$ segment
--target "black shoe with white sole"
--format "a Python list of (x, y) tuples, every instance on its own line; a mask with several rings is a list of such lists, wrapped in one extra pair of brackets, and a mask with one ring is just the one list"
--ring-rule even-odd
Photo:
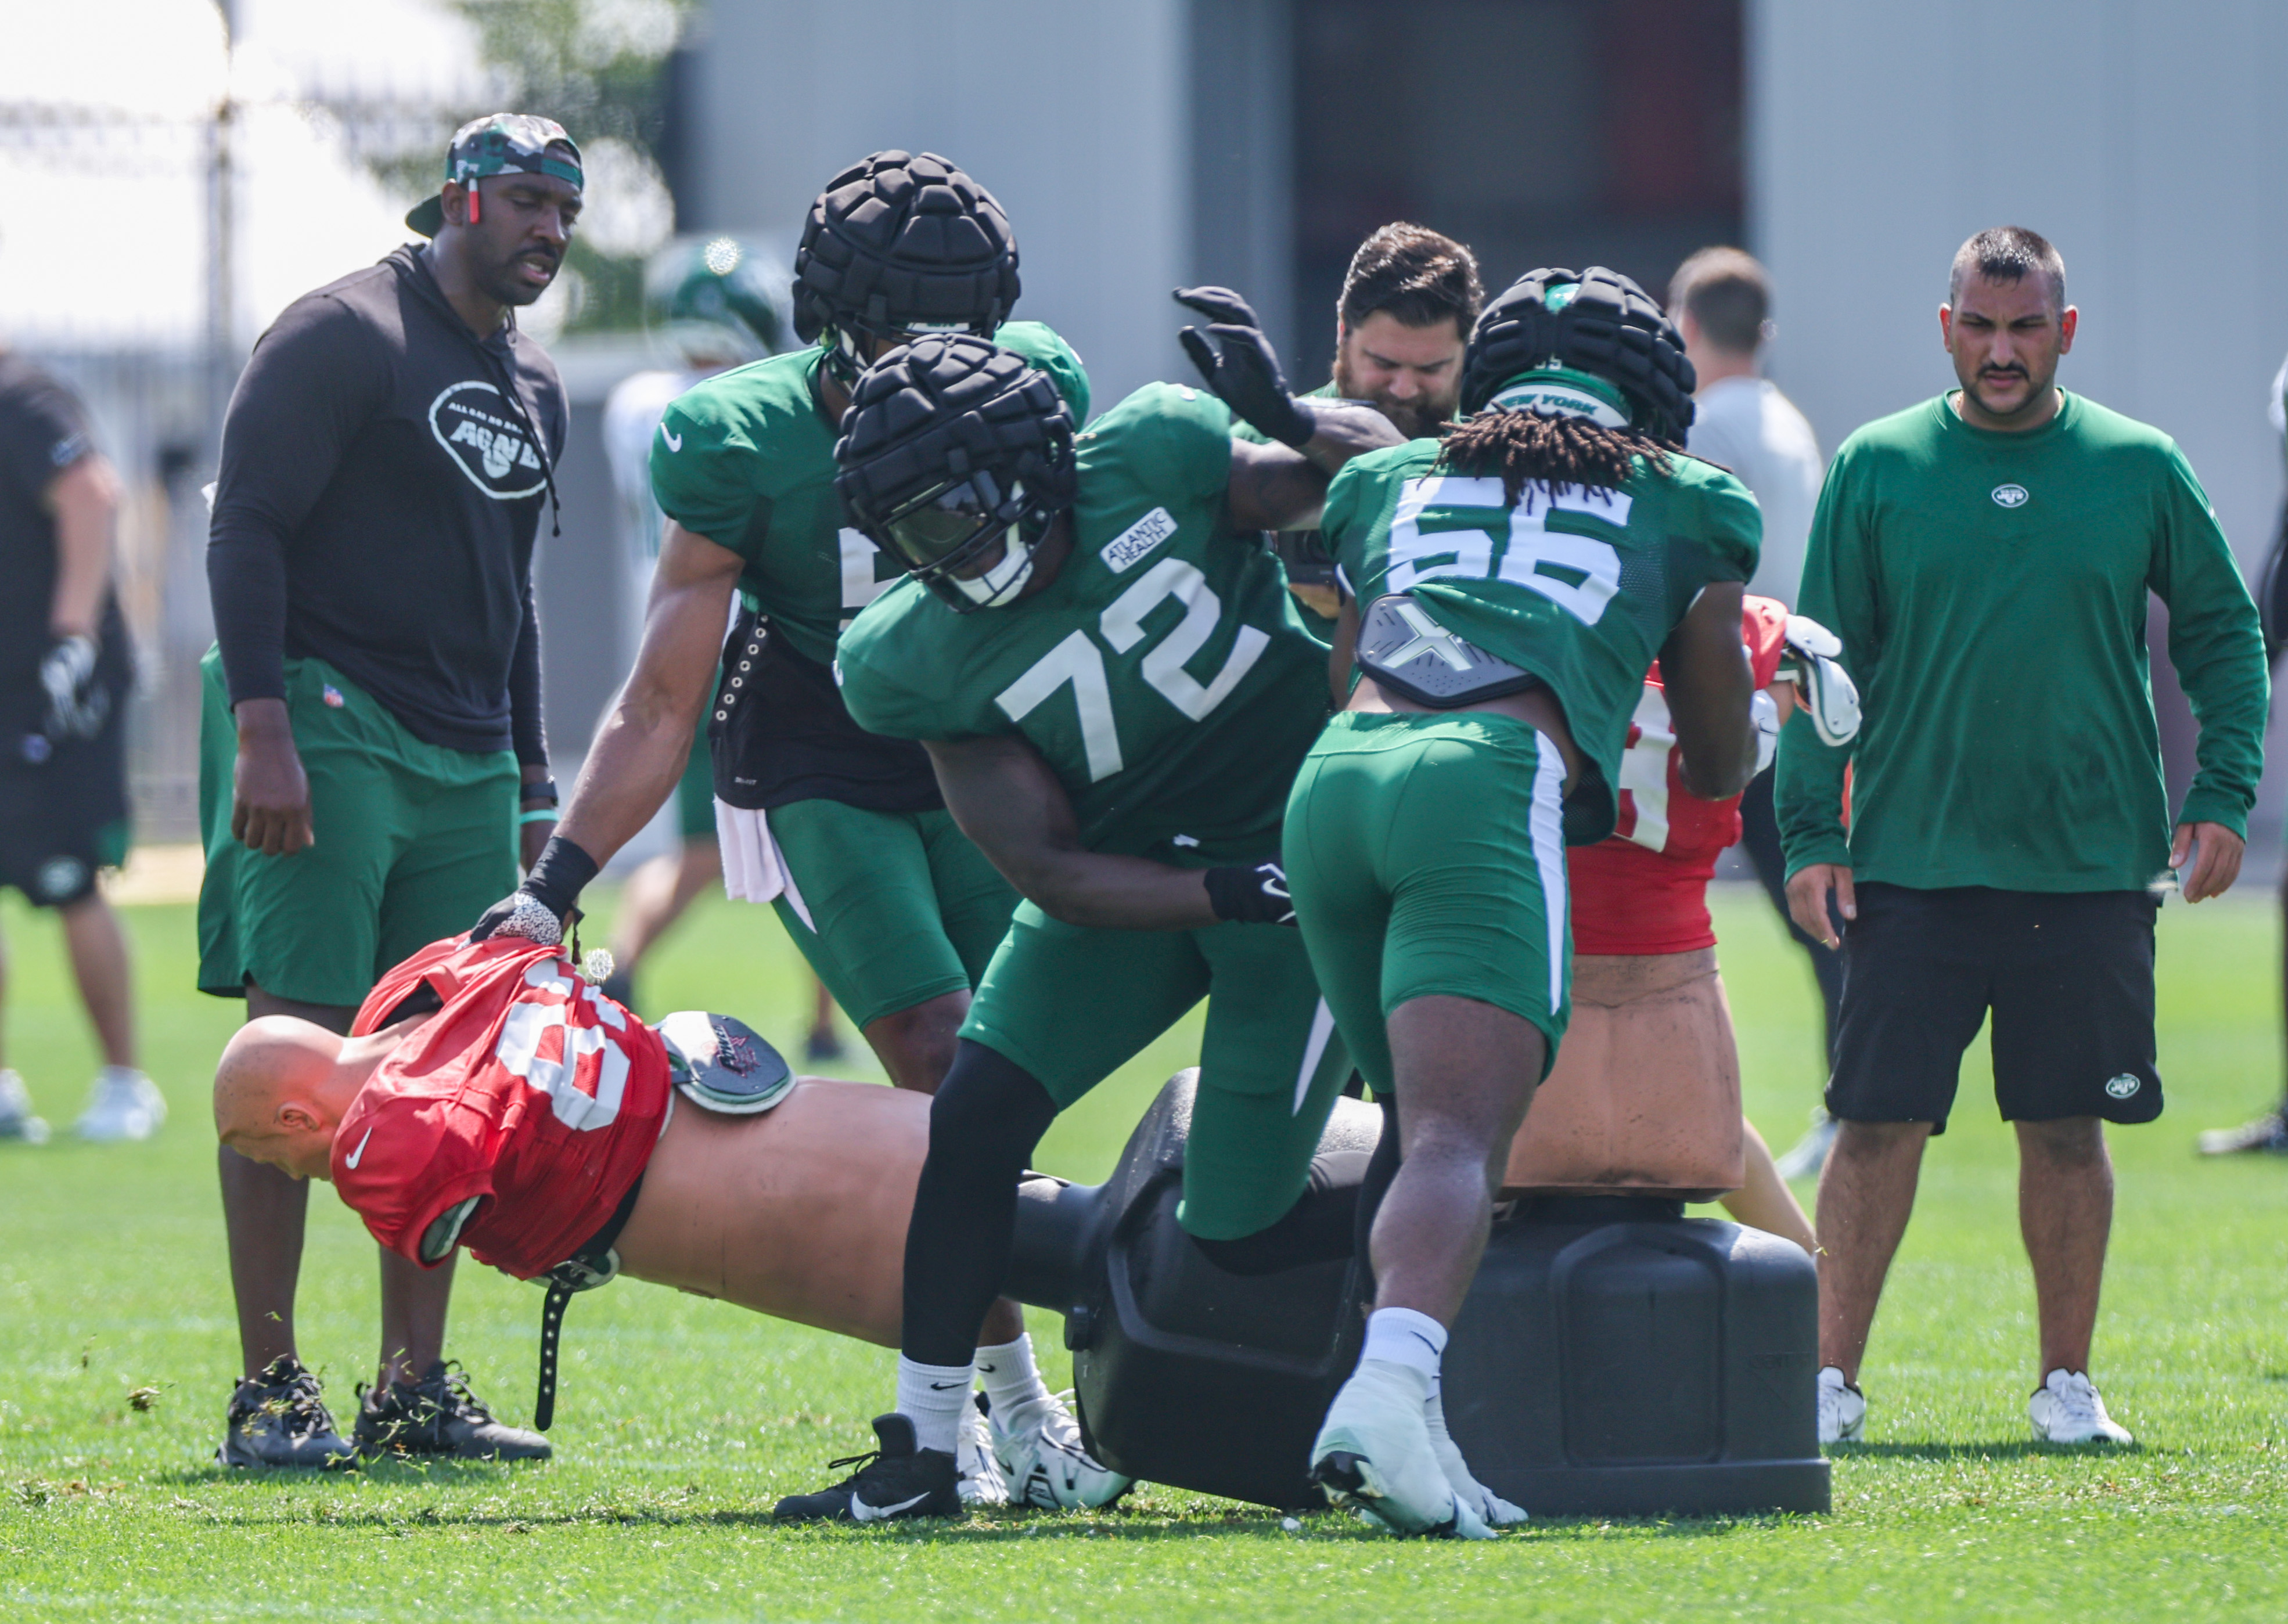
[(918, 1517), (954, 1517), (965, 1514), (958, 1493), (956, 1457), (952, 1453), (918, 1448), (911, 1419), (895, 1412), (876, 1417), (872, 1423), (879, 1446), (876, 1451), (830, 1462), (829, 1470), (855, 1465), (859, 1470), (844, 1480), (815, 1493), (785, 1497), (778, 1501), (773, 1516), (779, 1521), (842, 1520), (866, 1522)]

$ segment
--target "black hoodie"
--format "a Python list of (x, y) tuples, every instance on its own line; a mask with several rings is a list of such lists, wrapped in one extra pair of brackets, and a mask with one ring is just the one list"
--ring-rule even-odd
[(218, 643), (232, 702), (284, 695), (282, 658), (315, 656), (334, 664), (425, 742), (473, 753), (513, 748), (520, 763), (546, 763), (531, 564), (546, 481), (565, 441), (567, 412), (556, 369), (539, 345), (505, 328), (480, 342), (448, 302), (418, 249), (409, 246), (290, 305), (258, 343), (227, 409), (207, 560)]

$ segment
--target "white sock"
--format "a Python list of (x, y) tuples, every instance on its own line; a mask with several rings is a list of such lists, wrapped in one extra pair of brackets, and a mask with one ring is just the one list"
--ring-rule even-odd
[(1445, 1327), (1428, 1316), (1402, 1307), (1376, 1310), (1370, 1315), (1361, 1360), (1380, 1360), (1416, 1371), (1434, 1387), (1440, 1382), (1442, 1358), (1449, 1337)]
[(978, 1348), (975, 1358), (975, 1368), (989, 1401), (1005, 1430), (1017, 1431), (1039, 1414), (1038, 1408), (1053, 1403), (1053, 1398), (1038, 1373), (1029, 1333), (1021, 1333), (1018, 1338), (1003, 1344)]
[(917, 1363), (901, 1355), (898, 1362), (896, 1409), (914, 1422), (918, 1447), (951, 1454), (957, 1452), (960, 1423), (970, 1399), (973, 1366), (937, 1366)]

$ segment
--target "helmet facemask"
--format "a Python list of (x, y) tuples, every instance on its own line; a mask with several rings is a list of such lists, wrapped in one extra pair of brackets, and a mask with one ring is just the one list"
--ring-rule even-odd
[[(1020, 598), (1031, 576), (1038, 547), (1057, 511), (1029, 498), (1021, 480), (1010, 479), (1005, 492), (990, 470), (981, 470), (931, 488), (898, 505), (870, 528), (878, 541), (935, 595), (958, 613), (1005, 606)], [(997, 543), (1002, 553), (983, 569), (973, 568), (990, 555)]]

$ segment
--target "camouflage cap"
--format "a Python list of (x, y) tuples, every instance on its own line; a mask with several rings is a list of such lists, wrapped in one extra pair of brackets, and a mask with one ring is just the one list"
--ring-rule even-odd
[[(444, 179), (465, 185), (484, 177), (512, 171), (555, 176), (578, 188), (584, 184), (578, 147), (560, 124), (537, 115), (500, 113), (473, 120), (457, 131), (448, 148)], [(434, 237), (444, 224), (441, 194), (425, 200), (405, 216), (406, 226), (425, 237)], [(548, 154), (552, 144), (570, 150), (571, 159)]]

